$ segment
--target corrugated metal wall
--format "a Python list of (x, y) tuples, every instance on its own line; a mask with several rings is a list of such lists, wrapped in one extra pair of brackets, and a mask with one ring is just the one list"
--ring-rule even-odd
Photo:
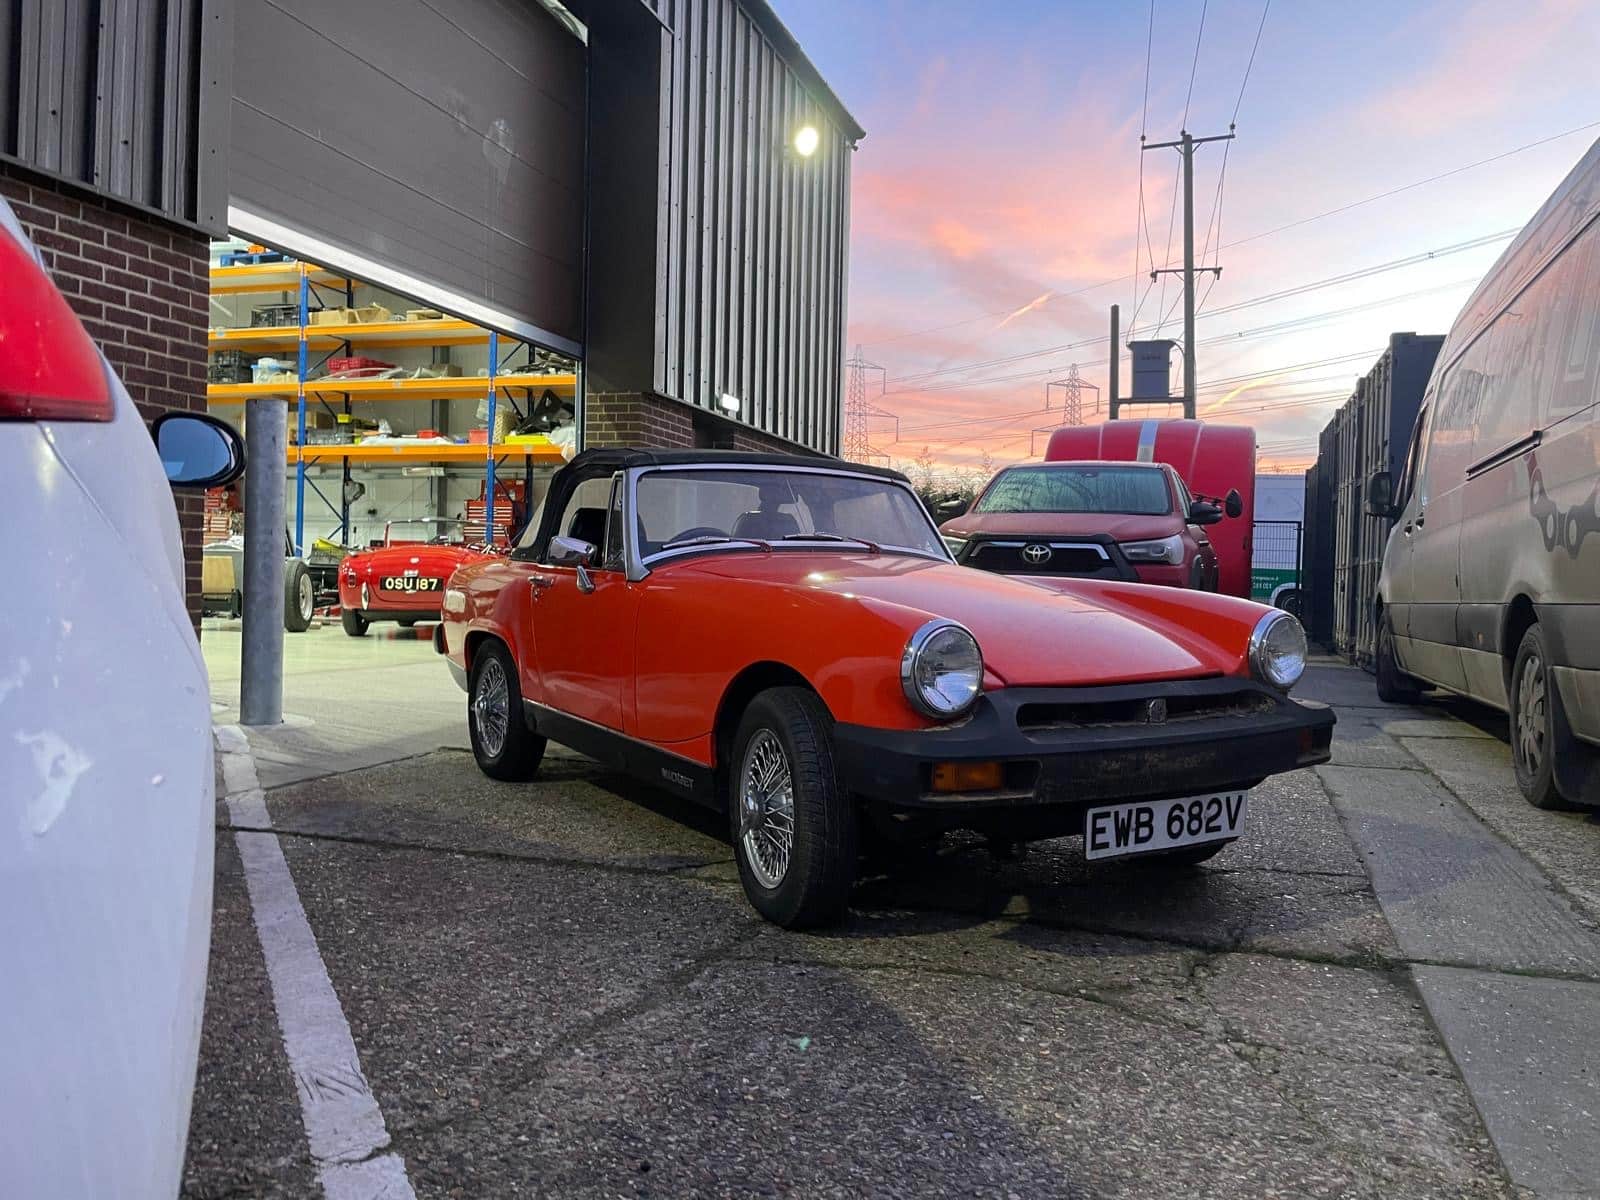
[[(838, 452), (840, 435), (849, 209), (850, 143), (831, 110), (814, 96), (747, 9), (735, 0), (658, 0), (651, 6), (671, 33), (670, 78), (663, 83), (666, 200), (659, 258), (657, 312), (664, 319), (658, 340), (657, 391), (711, 410), (725, 391), (742, 399), (742, 419), (763, 430), (825, 451)], [(818, 129), (821, 143), (812, 158), (800, 158), (788, 149), (795, 130), (808, 123)]]
[(0, 156), (88, 187), (104, 195), (213, 232), (221, 232), (226, 220), (226, 137), (226, 99), (231, 61), (231, 4), (219, 0), (0, 0)]

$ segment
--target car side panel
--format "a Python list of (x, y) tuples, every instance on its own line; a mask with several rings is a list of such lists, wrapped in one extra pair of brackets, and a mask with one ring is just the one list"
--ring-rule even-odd
[(178, 1192), (195, 1073), (209, 945), (215, 814), (210, 709), (206, 674), (183, 601), (174, 505), (144, 424), (120, 387), (112, 424), (0, 424), (0, 504), (23, 577), (9, 595), (0, 651), (0, 997), (0, 1196), (172, 1196)]
[(544, 696), (537, 664), (534, 626), (531, 617), (531, 577), (542, 569), (524, 560), (488, 559), (460, 568), (447, 582), (442, 615), (447, 656), (464, 674), (472, 668), (466, 642), (475, 635), (485, 634), (503, 641), (509, 648), (518, 670), (523, 699), (542, 703)]

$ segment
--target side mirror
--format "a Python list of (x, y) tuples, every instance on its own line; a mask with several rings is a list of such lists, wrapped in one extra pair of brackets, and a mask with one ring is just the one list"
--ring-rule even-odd
[(238, 478), (244, 472), (245, 450), (243, 439), (233, 427), (210, 415), (194, 413), (164, 413), (152, 422), (151, 431), (169, 483), (176, 487), (212, 488), (224, 485)]
[(1241, 495), (1237, 489), (1230, 489), (1224, 500), (1224, 511), (1229, 518), (1237, 518), (1243, 514), (1243, 504)]
[(597, 548), (591, 543), (567, 536), (554, 536), (550, 542), (547, 558), (551, 565), (578, 567), (592, 566)]
[(1223, 519), (1224, 510), (1216, 505), (1206, 501), (1195, 500), (1191, 505), (1188, 516), (1189, 523), (1203, 526), (1216, 524)]
[(934, 515), (939, 522), (947, 521), (964, 515), (969, 509), (970, 505), (968, 501), (959, 497), (956, 497), (937, 502), (934, 506)]
[(1368, 479), (1366, 512), (1372, 516), (1392, 519), (1399, 514), (1393, 502), (1393, 481), (1391, 473), (1387, 471), (1380, 471), (1372, 474)]

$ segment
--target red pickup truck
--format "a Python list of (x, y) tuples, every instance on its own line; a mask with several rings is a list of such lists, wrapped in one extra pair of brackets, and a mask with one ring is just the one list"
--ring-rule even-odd
[(1218, 557), (1204, 528), (1236, 512), (1238, 497), (1230, 496), (1225, 507), (1194, 499), (1176, 470), (1164, 463), (1080, 461), (1022, 465), (1001, 470), (985, 487), (967, 511), (943, 523), (941, 533), (958, 563), (1000, 573), (1056, 578), (1067, 577), (1121, 580), (1218, 591)]

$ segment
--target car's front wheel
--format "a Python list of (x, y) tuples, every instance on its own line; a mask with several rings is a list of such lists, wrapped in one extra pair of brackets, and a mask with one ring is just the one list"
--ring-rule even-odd
[(366, 634), (369, 623), (362, 612), (352, 608), (346, 607), (341, 610), (341, 625), (346, 634), (352, 637), (360, 637)]
[(747, 708), (734, 739), (728, 774), (728, 801), (736, 859), (743, 887), (753, 906), (769, 921), (789, 929), (813, 927), (836, 921), (845, 909), (856, 872), (858, 848), (858, 815), (851, 799), (839, 790), (835, 768), (831, 716), (815, 694), (803, 688), (783, 687), (761, 692)]
[(516, 667), (510, 653), (502, 643), (491, 641), (480, 646), (473, 658), (468, 686), (468, 723), (473, 754), (480, 769), (491, 778), (507, 781), (526, 781), (536, 774), (546, 747), (546, 739), (529, 728), (525, 720)]

